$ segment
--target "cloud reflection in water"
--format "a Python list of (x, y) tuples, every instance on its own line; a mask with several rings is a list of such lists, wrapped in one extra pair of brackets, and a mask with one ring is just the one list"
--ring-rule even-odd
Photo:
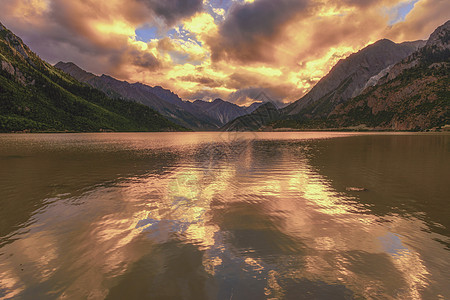
[[(371, 213), (370, 207), (360, 202), (354, 194), (335, 191), (332, 180), (320, 174), (311, 162), (310, 154), (316, 150), (312, 140), (264, 140), (252, 139), (223, 143), (200, 143), (187, 149), (175, 147), (176, 159), (167, 164), (164, 173), (154, 173), (150, 170), (138, 176), (126, 177), (112, 183), (94, 186), (75, 198), (70, 197), (53, 202), (33, 216), (32, 224), (16, 232), (17, 239), (1, 248), (0, 265), (0, 295), (7, 298), (19, 295), (26, 298), (31, 295), (76, 298), (120, 298), (128, 293), (130, 297), (147, 295), (175, 297), (221, 299), (252, 297), (274, 299), (340, 296), (344, 298), (361, 297), (389, 297), (401, 299), (421, 299), (424, 291), (437, 282), (441, 287), (444, 279), (437, 276), (440, 267), (423, 260), (432, 253), (445, 260), (450, 254), (421, 229), (427, 226), (420, 219), (392, 214), (383, 218)], [(216, 155), (203, 155), (211, 150), (213, 144)], [(432, 288), (427, 292), (439, 296)], [(143, 144), (143, 139), (132, 146)]]

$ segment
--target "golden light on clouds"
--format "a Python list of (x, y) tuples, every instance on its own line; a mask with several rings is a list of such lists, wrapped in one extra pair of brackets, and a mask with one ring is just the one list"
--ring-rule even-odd
[(21, 1), (17, 2), (17, 5), (13, 6), (11, 12), (14, 16), (19, 17), (28, 18), (42, 15), (48, 10), (49, 6), (49, 0), (30, 0), (28, 1)]
[(207, 13), (203, 12), (197, 14), (183, 23), (184, 28), (193, 34), (195, 34), (203, 42), (207, 41), (204, 39), (205, 36), (217, 34), (217, 25), (216, 25), (213, 17)]
[(118, 35), (133, 36), (135, 31), (135, 29), (131, 26), (122, 21), (114, 21), (111, 23), (109, 22), (95, 21), (93, 22), (92, 23), (93, 29), (100, 35)]
[(83, 2), (64, 0), (5, 0), (0, 11), (0, 20), (23, 39), (38, 55), (52, 63), (60, 61), (72, 61), (84, 69), (97, 74), (108, 74), (122, 80), (139, 81), (153, 86), (157, 84), (170, 89), (185, 99), (213, 99), (218, 96), (226, 100), (232, 100), (232, 95), (241, 94), (250, 101), (253, 97), (245, 91), (261, 89), (277, 100), (288, 102), (297, 100), (303, 95), (341, 59), (382, 38), (388, 38), (396, 42), (428, 38), (430, 33), (449, 18), (450, 2), (439, 0), (386, 0), (380, 1), (320, 0), (282, 0), (275, 2), (268, 0), (190, 0), (188, 5), (183, 0), (170, 0), (162, 2), (150, 0), (114, 0), (106, 2)]

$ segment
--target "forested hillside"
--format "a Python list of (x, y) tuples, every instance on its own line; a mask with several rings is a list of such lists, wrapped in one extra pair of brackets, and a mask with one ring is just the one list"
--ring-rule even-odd
[(146, 106), (134, 102), (110, 98), (100, 91), (79, 82), (70, 76), (42, 60), (25, 45), (17, 36), (0, 24), (0, 132), (25, 131), (39, 132), (46, 131), (165, 131), (185, 130), (184, 128), (169, 121), (157, 112)]

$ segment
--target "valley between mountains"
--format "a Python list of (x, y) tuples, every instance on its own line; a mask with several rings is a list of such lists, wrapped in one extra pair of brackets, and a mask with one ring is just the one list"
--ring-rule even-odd
[(348, 130), (408, 131), (447, 130), (449, 126), (450, 88), (450, 20), (433, 31), (428, 40), (398, 43), (385, 39), (376, 42), (341, 60), (303, 97), (284, 106), (266, 96), (248, 106), (240, 106), (222, 99), (189, 101), (181, 99), (177, 94), (163, 87), (122, 81), (104, 74), (99, 76), (82, 69), (72, 62), (60, 62), (53, 66), (39, 58), (19, 37), (0, 24), (0, 132), (87, 132), (110, 131), (223, 131)]

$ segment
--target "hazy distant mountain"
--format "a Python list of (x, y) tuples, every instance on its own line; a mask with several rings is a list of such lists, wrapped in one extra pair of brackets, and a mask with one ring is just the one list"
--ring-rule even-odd
[[(110, 98), (102, 92), (79, 82), (70, 76), (42, 60), (25, 45), (22, 40), (0, 24), (0, 132), (16, 131), (142, 131), (184, 130), (186, 129), (169, 121), (149, 107), (134, 102)], [(84, 75), (90, 77), (89, 73)]]
[(387, 39), (383, 39), (376, 42), (340, 61), (332, 68), (330, 72), (315, 85), (310, 92), (300, 99), (283, 109), (283, 113), (290, 116), (297, 115), (301, 118), (317, 118), (326, 117), (337, 105), (346, 101), (351, 98), (360, 94), (369, 80), (387, 68), (397, 63), (412, 53), (425, 44), (425, 41), (408, 42), (397, 44)]
[(78, 79), (91, 85), (103, 91), (112, 97), (120, 97), (136, 101), (151, 107), (175, 122), (186, 127), (196, 130), (215, 130), (222, 126), (231, 120), (251, 112), (259, 106), (259, 103), (254, 103), (248, 108), (239, 106), (229, 102), (218, 99), (212, 102), (208, 102), (201, 100), (197, 100), (193, 102), (187, 101), (183, 101), (178, 95), (167, 89), (157, 86), (154, 87), (140, 83), (129, 83), (125, 81), (120, 81), (112, 77), (106, 75), (98, 76), (83, 70), (71, 62), (65, 63), (59, 61), (55, 66)]
[(111, 97), (130, 99), (148, 106), (154, 109), (171, 120), (183, 126), (196, 130), (202, 129), (211, 130), (219, 128), (220, 124), (207, 116), (201, 114), (197, 114), (192, 110), (188, 108), (189, 104), (185, 104), (177, 95), (160, 87), (153, 87), (140, 83), (135, 83), (131, 84), (125, 81), (121, 81), (107, 75), (97, 76), (83, 70), (73, 63), (58, 62), (55, 66), (79, 80), (87, 83), (90, 85), (103, 91)]
[(245, 106), (247, 113), (251, 113), (257, 109), (259, 107), (265, 103), (266, 102), (253, 102), (252, 104), (246, 107)]
[(216, 99), (212, 102), (208, 102), (201, 100), (197, 100), (192, 103), (198, 110), (211, 117), (219, 121), (221, 125), (223, 125), (233, 120), (250, 112), (246, 107), (242, 107), (230, 102), (220, 99)]
[(277, 109), (273, 103), (268, 102), (259, 106), (256, 110), (249, 114), (240, 117), (228, 123), (220, 129), (223, 131), (251, 131), (259, 129), (265, 125), (270, 123), (276, 120), (280, 117), (281, 112)]

